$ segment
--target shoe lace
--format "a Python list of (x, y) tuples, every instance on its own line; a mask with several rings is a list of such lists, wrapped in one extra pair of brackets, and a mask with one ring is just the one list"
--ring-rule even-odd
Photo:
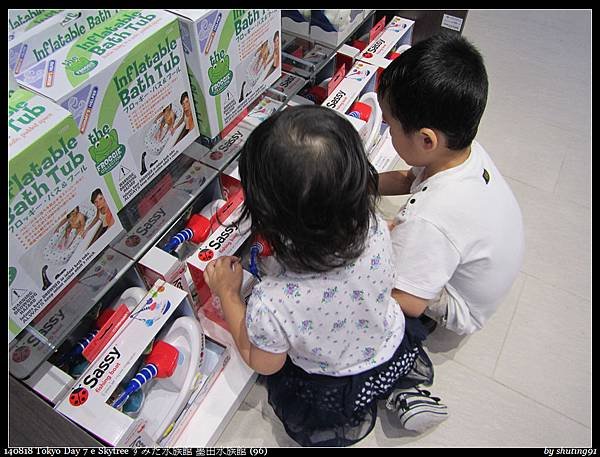
[(409, 409), (408, 400), (415, 397), (426, 397), (431, 400), (438, 404), (441, 400), (440, 398), (435, 396), (431, 396), (431, 393), (427, 390), (414, 387), (414, 391), (399, 391), (392, 393), (386, 402), (386, 408), (391, 410), (396, 409), (406, 410)]

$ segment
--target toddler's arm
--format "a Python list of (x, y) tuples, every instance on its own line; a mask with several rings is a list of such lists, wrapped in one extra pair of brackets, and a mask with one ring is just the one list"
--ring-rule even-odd
[(255, 347), (249, 340), (245, 323), (246, 310), (240, 295), (243, 276), (242, 268), (238, 257), (224, 256), (209, 263), (206, 267), (204, 274), (204, 279), (215, 295), (219, 297), (225, 318), (240, 354), (248, 366), (259, 373), (265, 375), (274, 374), (282, 368), (287, 357), (287, 353), (271, 353)]
[(412, 169), (410, 170), (397, 170), (381, 173), (379, 175), (379, 191), (381, 195), (402, 195), (410, 193), (410, 189), (415, 177), (412, 173)]

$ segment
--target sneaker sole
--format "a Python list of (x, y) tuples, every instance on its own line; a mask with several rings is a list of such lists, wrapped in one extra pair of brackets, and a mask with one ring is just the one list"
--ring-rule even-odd
[(433, 427), (446, 420), (449, 416), (446, 405), (440, 404), (421, 404), (423, 405), (414, 406), (400, 415), (399, 416), (401, 424), (405, 429), (422, 433), (423, 432)]

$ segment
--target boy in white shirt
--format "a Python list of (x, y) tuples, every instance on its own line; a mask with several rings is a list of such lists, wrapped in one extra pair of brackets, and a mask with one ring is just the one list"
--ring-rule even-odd
[(487, 100), (488, 81), (482, 55), (462, 36), (437, 35), (418, 43), (392, 62), (383, 73), (378, 89), (378, 96), (384, 119), (389, 126), (393, 145), (400, 156), (412, 168), (407, 171), (395, 171), (379, 174), (379, 189), (382, 195), (412, 194), (390, 226), (396, 264), (396, 279), (392, 294), (407, 316), (418, 317), (423, 313), (457, 334), (470, 334), (482, 328), (510, 289), (522, 264), (524, 248), (524, 234), (520, 208), (510, 188), (482, 146), (474, 140)]

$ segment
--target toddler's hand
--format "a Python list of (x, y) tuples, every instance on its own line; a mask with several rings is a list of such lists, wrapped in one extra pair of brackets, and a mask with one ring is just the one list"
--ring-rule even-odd
[(207, 265), (203, 275), (204, 279), (214, 295), (218, 296), (223, 301), (227, 297), (240, 295), (243, 277), (243, 273), (239, 258), (234, 256), (225, 256), (212, 261)]

